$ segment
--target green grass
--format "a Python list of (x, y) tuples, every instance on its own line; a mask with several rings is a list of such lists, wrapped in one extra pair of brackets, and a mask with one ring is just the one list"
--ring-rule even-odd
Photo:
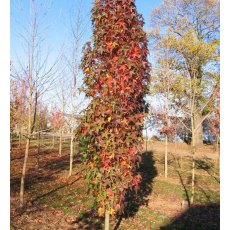
[(163, 225), (168, 224), (170, 220), (167, 216), (161, 213), (156, 211), (156, 212), (151, 210), (146, 207), (141, 207), (135, 217), (135, 219), (131, 218), (123, 220), (120, 227), (119, 226), (119, 230), (125, 230), (130, 229), (128, 230), (143, 229), (148, 229), (152, 230), (159, 229), (160, 226)]
[[(87, 189), (87, 186), (84, 181), (78, 182), (61, 187), (62, 182), (58, 182), (55, 186), (46, 182), (42, 184), (34, 185), (28, 191), (34, 199), (38, 195), (48, 193), (48, 195), (41, 197), (38, 202), (60, 210), (67, 214), (83, 220), (89, 217), (91, 222), (100, 229), (103, 227), (103, 221), (94, 216), (90, 217), (86, 216), (87, 211), (94, 209), (94, 198), (86, 193)], [(160, 153), (154, 153), (153, 156), (154, 161), (154, 166), (157, 172), (157, 176), (152, 180), (152, 192), (150, 196), (158, 196), (166, 200), (186, 200), (191, 195), (190, 191), (191, 177), (191, 158), (187, 157), (183, 157), (183, 167), (179, 168), (178, 161), (169, 154), (169, 160), (168, 179), (164, 179), (164, 154)], [(196, 181), (194, 202), (197, 204), (207, 205), (211, 203), (219, 203), (220, 199), (219, 176), (219, 166), (210, 160), (203, 160), (200, 165), (203, 167), (198, 167), (197, 163), (195, 180)], [(154, 210), (154, 205), (151, 207), (141, 205), (134, 216), (122, 220), (119, 230), (146, 229), (158, 230), (162, 226), (167, 226), (172, 219), (161, 210)], [(69, 150), (69, 145), (67, 142), (63, 144), (63, 151)], [(54, 147), (54, 151), (58, 152), (58, 140)], [(75, 170), (79, 171), (80, 164), (73, 166)], [(52, 142), (53, 141), (49, 140), (45, 143), (51, 146)], [(179, 175), (180, 175), (184, 185), (184, 187), (180, 180)], [(197, 225), (196, 229), (203, 229)], [(184, 225), (186, 230), (189, 225)], [(166, 229), (171, 229), (173, 228), (167, 227)], [(54, 192), (47, 193), (51, 190)], [(32, 143), (36, 146), (36, 142)], [(59, 185), (60, 189), (56, 189)], [(114, 222), (111, 223), (114, 227)]]
[(39, 200), (41, 203), (46, 204), (54, 208), (57, 208), (63, 211), (67, 214), (74, 215), (78, 215), (85, 211), (86, 210), (92, 207), (93, 203), (93, 199), (91, 196), (87, 196), (86, 193), (86, 188), (84, 185), (82, 186), (77, 185), (79, 186), (67, 186), (56, 191), (49, 195), (44, 197)]

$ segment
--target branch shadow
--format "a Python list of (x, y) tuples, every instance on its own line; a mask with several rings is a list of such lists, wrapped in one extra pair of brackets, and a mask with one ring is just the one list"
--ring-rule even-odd
[(207, 159), (205, 160), (195, 160), (196, 164), (196, 168), (198, 169), (202, 169), (208, 173), (211, 177), (215, 179), (216, 182), (220, 183), (220, 182), (219, 178), (214, 175), (212, 174), (214, 174), (213, 170), (213, 166), (211, 162)]
[[(83, 177), (79, 176), (77, 178), (70, 182), (65, 183), (57, 187), (56, 188), (49, 191), (38, 196), (34, 199), (33, 199), (31, 203), (34, 204), (41, 199), (50, 195), (51, 195), (59, 190), (68, 186), (71, 186), (72, 185), (80, 179)], [(76, 176), (81, 173), (81, 171), (76, 174), (73, 176)]]
[[(192, 175), (186, 176), (186, 178), (183, 178), (183, 172), (182, 172), (176, 168), (173, 170), (175, 170), (177, 174), (184, 191), (185, 199), (188, 205), (188, 207), (191, 207), (190, 195), (190, 188), (189, 190), (192, 180)], [(206, 171), (210, 174), (209, 175), (213, 177), (210, 173), (209, 171), (213, 168), (212, 167), (210, 164), (203, 160), (196, 160), (196, 169), (201, 169)], [(210, 194), (206, 193), (208, 192), (202, 188), (202, 187), (198, 185), (197, 177), (195, 177), (195, 179), (196, 193), (198, 192), (204, 195), (206, 202), (211, 203), (212, 203)], [(173, 156), (178, 165), (179, 168), (180, 166), (180, 164), (178, 160), (175, 156)]]
[[(175, 169), (176, 173), (177, 173), (181, 184), (183, 188), (186, 199), (188, 206), (189, 208), (191, 205), (189, 193), (189, 191), (187, 187), (186, 188), (186, 184), (183, 179), (182, 174), (176, 167)], [(174, 157), (176, 156), (172, 154), (174, 160), (177, 164), (180, 169), (180, 165), (181, 166), (179, 161), (178, 158)], [(188, 182), (187, 183), (188, 185)]]
[(185, 196), (186, 196), (186, 200), (188, 204), (188, 207), (192, 206), (191, 205), (190, 200), (189, 191), (186, 186), (186, 185), (183, 180), (181, 173), (177, 170), (177, 173), (179, 177), (180, 181), (181, 184), (184, 190)]
[[(69, 168), (69, 157), (70, 156), (67, 155), (60, 157), (57, 159), (48, 159), (48, 161), (40, 164), (40, 169), (38, 172), (37, 170), (33, 168), (29, 170), (28, 171), (26, 176), (25, 191), (30, 190), (33, 185), (50, 181), (55, 180), (56, 176), (56, 174)], [(10, 179), (10, 188), (12, 193), (18, 192), (20, 187), (21, 174), (18, 174), (18, 176)], [(73, 165), (81, 163), (81, 159), (79, 157), (75, 157), (74, 162), (73, 160)]]
[(211, 204), (207, 205), (196, 205), (189, 208), (183, 213), (179, 216), (175, 217), (172, 221), (172, 222), (167, 225), (160, 228), (160, 230), (176, 230), (174, 229), (181, 230), (215, 230), (220, 229), (220, 205), (218, 204)]

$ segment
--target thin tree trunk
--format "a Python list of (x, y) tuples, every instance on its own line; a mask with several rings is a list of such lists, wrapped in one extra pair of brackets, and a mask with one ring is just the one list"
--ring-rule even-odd
[(12, 137), (12, 133), (10, 133), (10, 153), (12, 149), (12, 140), (13, 142)]
[(19, 150), (21, 147), (21, 129), (20, 127), (19, 136)]
[(168, 137), (166, 134), (165, 139), (165, 178), (167, 178), (168, 174)]
[(73, 152), (75, 152), (76, 148), (76, 146), (74, 142), (73, 143)]
[(52, 148), (54, 148), (55, 142), (54, 133), (53, 135), (52, 144)]
[(41, 138), (41, 144), (44, 145), (44, 135), (41, 135), (40, 140)]
[(219, 163), (220, 156), (219, 153), (220, 155), (219, 146), (219, 137), (216, 138), (215, 155), (216, 155), (215, 159), (216, 157), (215, 162), (216, 167), (217, 167)]
[(218, 162), (219, 158), (219, 137), (217, 137), (216, 140), (216, 149), (215, 147), (216, 155), (216, 162)]
[(25, 179), (26, 169), (28, 157), (29, 152), (30, 140), (30, 136), (29, 136), (26, 141), (26, 145), (25, 154), (22, 173), (21, 179), (20, 194), (20, 204), (21, 208), (23, 206), (24, 198), (24, 189)]
[(36, 168), (39, 168), (39, 162), (40, 148), (40, 132), (38, 132), (37, 145), (37, 150), (36, 163)]
[(195, 140), (194, 127), (193, 116), (191, 120), (192, 122), (191, 126), (192, 130), (192, 174), (191, 189), (191, 197), (190, 202), (192, 205), (194, 201), (195, 187), (195, 157), (196, 149)]
[(22, 174), (21, 178), (20, 193), (20, 205), (22, 208), (24, 201), (24, 191), (25, 179), (27, 163), (28, 159), (30, 143), (33, 131), (33, 130), (35, 123), (36, 113), (37, 99), (36, 97), (35, 103), (35, 107), (33, 117), (33, 122), (31, 122), (32, 116), (32, 91), (30, 87), (30, 94), (28, 101), (29, 101), (28, 112), (28, 132), (26, 142), (26, 146), (24, 160)]
[(105, 230), (109, 230), (110, 228), (109, 224), (110, 220), (108, 219), (110, 219), (110, 215), (108, 210), (106, 210), (105, 215)]
[(193, 204), (194, 200), (195, 188), (195, 159), (193, 155), (192, 168), (192, 177), (191, 192), (191, 202), (189, 203)]
[(61, 130), (59, 141), (59, 156), (63, 155), (62, 154), (62, 132)]
[(73, 160), (73, 147), (74, 141), (73, 143), (74, 138), (74, 134), (72, 130), (71, 134), (71, 138), (70, 149), (70, 163), (69, 174), (69, 178), (72, 174)]

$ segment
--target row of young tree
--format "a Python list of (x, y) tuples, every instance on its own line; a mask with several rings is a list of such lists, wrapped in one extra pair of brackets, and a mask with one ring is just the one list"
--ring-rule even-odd
[[(194, 200), (196, 148), (203, 144), (203, 128), (204, 122), (208, 122), (210, 132), (214, 133), (217, 138), (217, 147), (219, 139), (219, 0), (165, 0), (152, 12), (150, 29), (145, 33), (143, 29), (144, 22), (142, 16), (136, 12), (135, 0), (95, 0), (92, 12), (93, 39), (91, 43), (86, 43), (82, 56), (80, 48), (85, 28), (82, 11), (82, 1), (79, 1), (79, 7), (71, 24), (72, 39), (71, 58), (62, 51), (52, 64), (46, 65), (50, 62), (48, 53), (42, 61), (43, 48), (40, 42), (43, 34), (39, 34), (39, 20), (40, 9), (35, 1), (30, 1), (30, 22), (27, 36), (22, 36), (25, 40), (28, 60), (15, 67), (12, 60), (11, 67), (12, 76), (11, 97), (11, 129), (26, 127), (24, 134), (26, 141), (25, 155), (21, 180), (20, 201), (23, 206), (24, 183), (31, 139), (33, 135), (47, 129), (47, 121), (60, 136), (59, 155), (61, 155), (61, 146), (64, 128), (68, 124), (70, 137), (70, 166), (69, 177), (72, 173), (73, 151), (73, 143), (75, 135), (79, 143), (79, 151), (84, 157), (88, 168), (86, 178), (92, 192), (97, 201), (99, 214), (106, 216), (105, 220), (106, 230), (109, 226), (109, 216), (122, 211), (124, 207), (124, 198), (127, 191), (138, 188), (141, 179), (136, 170), (138, 155), (142, 150), (142, 140), (143, 123), (153, 125), (155, 129), (159, 128), (160, 133), (165, 136), (165, 177), (167, 177), (168, 147), (168, 142), (177, 132), (181, 127), (192, 136), (190, 140), (192, 157), (192, 187), (191, 204)], [(58, 84), (56, 107), (50, 111), (46, 106), (47, 95), (52, 96)], [(148, 95), (160, 100), (162, 105), (159, 110), (151, 104), (149, 110), (144, 98)], [(76, 84), (82, 80), (79, 64), (82, 57), (81, 65), (84, 76), (82, 89)], [(151, 67), (148, 61), (148, 56), (153, 54), (154, 60)], [(40, 7), (48, 8), (44, 2)], [(87, 95), (86, 99), (79, 94)]]
[(168, 138), (178, 134), (178, 128), (183, 130), (189, 134), (191, 147), (192, 160), (191, 205), (194, 200), (196, 149), (203, 144), (204, 129), (205, 121), (208, 128), (209, 134), (214, 134), (216, 138), (217, 146), (219, 141), (219, 83), (220, 79), (219, 62), (219, 30), (220, 26), (219, 17), (219, 0), (164, 0), (161, 5), (153, 10), (151, 17), (152, 26), (149, 32), (149, 37), (155, 56), (155, 61), (152, 72), (152, 93), (160, 99), (163, 105), (159, 111), (153, 108), (151, 115), (155, 118), (156, 123), (160, 123), (159, 130), (165, 137), (165, 177), (167, 177), (167, 172)]
[[(81, 44), (87, 31), (87, 20), (83, 20), (85, 17), (82, 9), (83, 7), (82, 0), (75, 2), (75, 6), (70, 13), (69, 43), (62, 46), (54, 58), (46, 42), (46, 34), (45, 36), (47, 18), (49, 14), (49, 10), (52, 5), (52, 1), (37, 1), (31, 0), (29, 3), (29, 12), (23, 10), (19, 2), (15, 1), (12, 4), (16, 13), (13, 18), (18, 22), (18, 18), (15, 19), (15, 15), (19, 15), (23, 12), (28, 20), (27, 24), (23, 24), (15, 34), (22, 45), (19, 50), (20, 59), (16, 49), (15, 55), (16, 59), (11, 61), (10, 65), (11, 75), (11, 94), (10, 107), (11, 111), (10, 116), (11, 124), (10, 128), (11, 132), (11, 143), (16, 134), (19, 138), (19, 145), (21, 144), (21, 140), (24, 139), (26, 143), (24, 160), (21, 179), (20, 196), (20, 205), (23, 206), (24, 202), (24, 195), (25, 179), (30, 146), (31, 146), (31, 140), (35, 137), (37, 138), (38, 154), (39, 155), (41, 133), (48, 132), (59, 137), (59, 157), (62, 153), (62, 141), (64, 132), (70, 135), (70, 163), (69, 176), (72, 175), (74, 143), (74, 131), (77, 125), (77, 118), (80, 111), (85, 102), (82, 97), (77, 82), (77, 80), (80, 85), (81, 79), (79, 71), (80, 51)], [(54, 144), (54, 136), (53, 138), (53, 146)]]

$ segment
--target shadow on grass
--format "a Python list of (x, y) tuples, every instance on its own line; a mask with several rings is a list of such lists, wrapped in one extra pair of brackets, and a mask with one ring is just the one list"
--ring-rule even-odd
[[(25, 191), (30, 190), (31, 188), (34, 184), (43, 183), (50, 181), (55, 180), (56, 176), (55, 174), (68, 169), (69, 167), (69, 157), (70, 156), (67, 155), (60, 157), (57, 159), (49, 159), (44, 163), (40, 163), (40, 169), (39, 171), (33, 168), (26, 173), (25, 184)], [(10, 183), (11, 192), (18, 192), (20, 188), (20, 184), (21, 176), (20, 174), (15, 178), (11, 178)], [(81, 163), (81, 159), (79, 157), (75, 157), (74, 162), (73, 160), (73, 165)]]
[[(188, 187), (187, 189), (186, 184), (183, 179), (182, 174), (176, 167), (175, 170), (179, 178), (181, 184), (183, 188), (187, 203), (188, 203), (188, 207), (190, 207), (191, 206), (189, 192)], [(180, 169), (181, 167), (181, 165), (179, 159), (174, 156), (176, 155), (172, 155), (174, 159), (174, 160), (177, 164)]]
[(213, 166), (212, 167), (211, 163), (204, 160), (196, 159), (195, 161), (197, 170), (198, 169), (202, 169), (206, 171), (210, 170)]
[[(71, 186), (72, 185), (80, 179), (83, 177), (79, 176), (77, 178), (70, 182), (64, 183), (64, 184), (57, 187), (56, 188), (49, 191), (43, 194), (36, 197), (32, 202), (32, 204), (36, 203), (38, 201), (43, 198), (48, 196), (51, 195), (59, 190), (68, 186)], [(81, 171), (74, 175), (75, 176), (79, 174), (82, 174), (80, 173), (84, 170), (81, 170)]]
[(220, 208), (219, 204), (210, 204), (208, 205), (199, 205), (193, 206), (188, 209), (183, 213), (172, 220), (172, 222), (166, 226), (160, 228), (160, 230), (175, 230), (173, 229), (180, 230), (215, 230), (220, 229)]
[(215, 179), (216, 182), (220, 183), (220, 181), (218, 177), (214, 175), (215, 173), (213, 169), (214, 168), (213, 164), (214, 163), (208, 160), (196, 160), (196, 168), (198, 169), (202, 169), (208, 173), (211, 177)]
[[(152, 184), (153, 178), (157, 175), (157, 171), (154, 165), (156, 163), (153, 159), (153, 152), (145, 152), (141, 154), (141, 161), (137, 170), (137, 172), (141, 174), (142, 180), (139, 189), (137, 193), (133, 190), (129, 190), (126, 194), (125, 199), (125, 205), (124, 214), (117, 216), (117, 221), (114, 230), (119, 228), (121, 222), (123, 218), (127, 218), (135, 216), (138, 211), (140, 206), (144, 205), (148, 205), (148, 195), (150, 195), (152, 191)], [(104, 217), (99, 217), (96, 210), (93, 209), (84, 213), (79, 217), (72, 223), (78, 223), (81, 229), (96, 229), (98, 230), (103, 228), (104, 222)]]
[(155, 161), (153, 158), (153, 152), (150, 151), (142, 153), (140, 165), (137, 171), (141, 174), (142, 178), (139, 189), (137, 193), (133, 190), (129, 190), (126, 194), (125, 199), (125, 207), (124, 212), (122, 215), (118, 216), (118, 220), (114, 230), (118, 229), (123, 218), (127, 218), (135, 216), (141, 206), (143, 205), (147, 206), (148, 204), (148, 197), (152, 192), (152, 184), (153, 180), (157, 175), (157, 171), (155, 166)]
[[(177, 168), (173, 169), (175, 170), (177, 174), (183, 189), (186, 202), (187, 202), (189, 208), (191, 205), (190, 199), (191, 194), (190, 187), (191, 189), (192, 175), (186, 176), (186, 178), (183, 176), (184, 172), (183, 172)], [(206, 203), (216, 203), (216, 201), (212, 201), (213, 197), (211, 197), (210, 192), (212, 191), (203, 189), (202, 187), (197, 185), (198, 179), (196, 174), (195, 179), (195, 197), (198, 195), (202, 195), (204, 198)], [(213, 177), (210, 173), (210, 170), (212, 170), (212, 164), (203, 160), (196, 160), (196, 169), (199, 169), (207, 171), (209, 175)], [(173, 156), (175, 161), (177, 162), (178, 167), (180, 167), (180, 163), (178, 159), (174, 156)]]
[(79, 229), (92, 230), (96, 230), (103, 229), (103, 225), (104, 219), (103, 217), (99, 217), (96, 211), (92, 209), (92, 210), (86, 212), (80, 215), (72, 224), (78, 224)]

